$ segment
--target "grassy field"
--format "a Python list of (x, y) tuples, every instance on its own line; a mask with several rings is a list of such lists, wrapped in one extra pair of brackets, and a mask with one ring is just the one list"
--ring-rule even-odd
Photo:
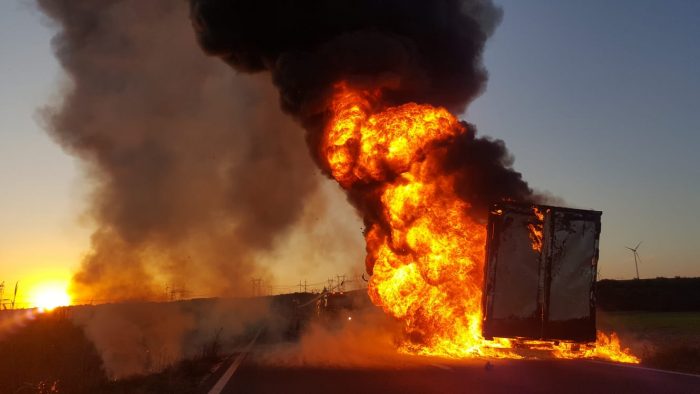
[(598, 312), (598, 328), (606, 332), (615, 331), (619, 334), (624, 345), (629, 347), (637, 355), (642, 357), (644, 365), (652, 367), (700, 374), (700, 312)]

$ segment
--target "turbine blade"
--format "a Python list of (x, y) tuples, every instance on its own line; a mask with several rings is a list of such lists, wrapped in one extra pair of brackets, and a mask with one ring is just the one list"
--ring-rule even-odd
[(629, 247), (625, 246), (626, 248), (634, 252), (636, 250)]
[(642, 241), (640, 241), (634, 249), (637, 250), (642, 243)]

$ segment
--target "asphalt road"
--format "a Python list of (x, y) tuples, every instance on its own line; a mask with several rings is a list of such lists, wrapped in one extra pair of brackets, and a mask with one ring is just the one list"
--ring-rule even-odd
[(485, 361), (477, 360), (454, 362), (442, 362), (398, 367), (368, 368), (278, 367), (259, 365), (247, 357), (241, 363), (223, 388), (222, 393), (338, 393), (383, 393), (422, 393), (598, 393), (700, 393), (700, 376), (689, 375), (587, 360), (494, 360), (488, 369)]

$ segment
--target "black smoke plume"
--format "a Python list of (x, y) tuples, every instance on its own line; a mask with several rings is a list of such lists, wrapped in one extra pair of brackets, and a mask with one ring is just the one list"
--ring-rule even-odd
[[(379, 89), (385, 107), (412, 102), (445, 107), (454, 113), (462, 113), (468, 104), (484, 90), (487, 74), (482, 63), (482, 54), (487, 39), (501, 20), (502, 11), (489, 0), (308, 0), (304, 1), (224, 0), (191, 0), (191, 18), (201, 46), (208, 54), (218, 56), (239, 71), (252, 73), (268, 70), (280, 94), (281, 107), (296, 118), (307, 131), (307, 141), (318, 164), (324, 166), (319, 150), (319, 143), (328, 114), (328, 101), (336, 83), (343, 81), (358, 89)], [(450, 142), (441, 154), (443, 171), (455, 174), (455, 189), (458, 195), (470, 204), (473, 216), (483, 218), (489, 203), (504, 199), (523, 201), (533, 199), (533, 193), (520, 174), (512, 169), (513, 160), (502, 141), (476, 136), (476, 127), (465, 123), (467, 132)], [(380, 220), (376, 195), (370, 185), (354, 185), (348, 191), (350, 199), (362, 213), (367, 225)]]
[(334, 84), (342, 80), (360, 88), (382, 88), (383, 99), (388, 106), (412, 101), (442, 106), (458, 113), (483, 90), (487, 75), (481, 61), (484, 44), (501, 19), (501, 11), (489, 1), (428, 0), (315, 0), (293, 1), (219, 0), (191, 0), (192, 21), (200, 43), (206, 52), (220, 57), (236, 69), (245, 72), (269, 71), (279, 91), (282, 108), (297, 117), (310, 132), (309, 139), (313, 146), (322, 127), (326, 102)]
[(193, 21), (203, 48), (209, 53), (219, 56), (237, 69), (248, 72), (269, 70), (280, 90), (283, 108), (301, 116), (318, 97), (328, 93), (328, 88), (336, 81), (352, 78), (371, 86), (384, 86), (387, 101), (396, 103), (415, 101), (444, 106), (454, 111), (460, 110), (481, 91), (487, 76), (479, 60), (486, 40), (500, 20), (501, 12), (488, 1), (359, 0), (254, 1), (250, 0), (192, 0)]

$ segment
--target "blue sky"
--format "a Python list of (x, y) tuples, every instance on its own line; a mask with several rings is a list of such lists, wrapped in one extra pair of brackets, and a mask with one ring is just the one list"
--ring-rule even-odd
[[(503, 22), (488, 45), (484, 60), (491, 76), (487, 91), (470, 106), (465, 118), (479, 127), (481, 133), (504, 139), (516, 158), (515, 166), (534, 187), (563, 198), (569, 205), (604, 211), (600, 266), (604, 278), (631, 278), (635, 272), (631, 254), (623, 247), (642, 241), (640, 276), (699, 276), (700, 174), (700, 66), (700, 2), (688, 0), (548, 1), (499, 0), (505, 11)], [(64, 78), (49, 47), (52, 32), (28, 1), (0, 1), (0, 185), (0, 280), (12, 281), (38, 275), (67, 278), (88, 246), (90, 226), (81, 216), (88, 192), (76, 161), (55, 145), (36, 122), (36, 109), (56, 98)]]
[(467, 116), (482, 132), (505, 140), (516, 158), (516, 166), (534, 186), (564, 198), (569, 205), (603, 210), (603, 231), (601, 239), (601, 272), (605, 277), (631, 277), (634, 273), (632, 255), (624, 247), (642, 241), (640, 274), (644, 277), (683, 275), (700, 275), (698, 231), (700, 220), (700, 117), (700, 1), (510, 1), (500, 0), (505, 12), (503, 22), (490, 42), (484, 59), (491, 76), (487, 92), (472, 105)]

